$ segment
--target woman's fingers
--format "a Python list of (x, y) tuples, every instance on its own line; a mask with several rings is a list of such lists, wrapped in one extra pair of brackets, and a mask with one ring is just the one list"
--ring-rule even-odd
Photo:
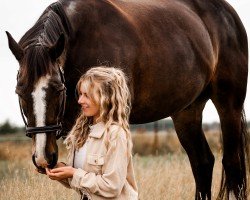
[(55, 173), (62, 172), (65, 170), (64, 167), (58, 167), (60, 168), (55, 168), (50, 170), (51, 173)]
[(57, 170), (56, 172), (52, 172), (52, 170), (47, 168), (46, 169), (46, 173), (49, 178), (53, 180), (59, 180), (64, 179), (64, 177), (65, 173), (62, 171)]
[(49, 168), (45, 168), (47, 176), (49, 173), (50, 175), (50, 169)]

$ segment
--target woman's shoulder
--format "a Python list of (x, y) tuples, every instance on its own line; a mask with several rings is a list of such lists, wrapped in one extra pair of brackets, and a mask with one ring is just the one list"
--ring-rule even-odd
[(120, 124), (116, 123), (112, 123), (110, 127), (109, 128), (109, 132), (108, 130), (110, 137), (110, 139), (120, 138), (122, 139), (126, 139), (126, 132), (125, 130)]

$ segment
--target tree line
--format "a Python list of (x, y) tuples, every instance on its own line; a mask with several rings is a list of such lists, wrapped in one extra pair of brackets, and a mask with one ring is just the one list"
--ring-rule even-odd
[(0, 133), (1, 135), (8, 134), (12, 134), (22, 132), (24, 132), (25, 128), (23, 127), (21, 127), (11, 124), (9, 120), (7, 120), (1, 124), (0, 125)]
[[(172, 121), (168, 118), (169, 119), (164, 119), (154, 122), (144, 124), (130, 125), (131, 130), (134, 131), (139, 129), (147, 131), (153, 131), (155, 130), (160, 131), (165, 130), (174, 129), (174, 125)], [(12, 134), (22, 132), (26, 131), (25, 130), (25, 128), (11, 124), (9, 120), (7, 120), (1, 124), (0, 125), (0, 133), (1, 135), (6, 134)], [(220, 123), (218, 122), (214, 122), (212, 123), (203, 123), (203, 128), (205, 131), (208, 130), (216, 130), (220, 129)], [(248, 121), (247, 124), (248, 128), (250, 128), (250, 121)]]

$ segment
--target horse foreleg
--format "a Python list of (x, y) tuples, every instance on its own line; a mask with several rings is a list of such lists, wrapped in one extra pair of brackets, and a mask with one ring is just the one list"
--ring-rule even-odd
[(214, 157), (211, 151), (205, 138), (204, 133), (202, 129), (202, 112), (205, 105), (206, 101), (202, 102), (198, 102), (194, 103), (190, 106), (184, 110), (173, 116), (172, 117), (178, 137), (183, 147), (187, 153), (190, 161), (195, 180), (196, 184), (196, 191), (195, 200), (211, 200), (211, 192), (212, 174), (214, 163)]

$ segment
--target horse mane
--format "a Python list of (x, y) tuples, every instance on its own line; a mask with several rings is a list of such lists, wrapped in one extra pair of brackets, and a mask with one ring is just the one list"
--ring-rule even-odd
[(30, 84), (34, 83), (40, 77), (47, 74), (51, 75), (53, 69), (51, 66), (51, 60), (48, 49), (53, 46), (57, 41), (60, 35), (63, 33), (65, 37), (65, 48), (68, 43), (68, 39), (72, 36), (73, 32), (72, 28), (64, 10), (61, 3), (59, 1), (50, 5), (42, 14), (37, 21), (33, 27), (28, 30), (18, 43), (24, 51), (24, 57), (21, 62), (21, 67), (20, 80), (22, 80), (20, 84), (24, 86)]

